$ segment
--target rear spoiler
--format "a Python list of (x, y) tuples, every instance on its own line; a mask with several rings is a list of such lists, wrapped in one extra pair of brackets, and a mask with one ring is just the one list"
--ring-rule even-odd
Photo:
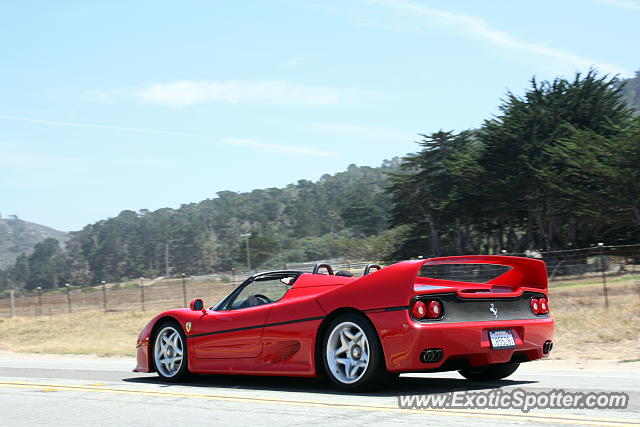
[[(319, 296), (316, 300), (327, 313), (344, 306), (346, 300), (351, 307), (362, 310), (369, 310), (393, 307), (404, 307), (415, 294), (414, 286), (423, 265), (454, 264), (495, 264), (513, 267), (501, 275), (485, 283), (485, 285), (501, 285), (513, 288), (522, 287), (537, 288), (546, 291), (547, 287), (547, 280), (546, 267), (543, 261), (527, 258), (507, 256), (497, 256), (480, 255), (476, 256), (457, 256), (405, 261), (394, 264), (359, 278)], [(460, 285), (469, 285), (469, 283), (457, 282), (426, 278), (429, 282), (455, 288)], [(395, 287), (395, 291), (390, 290)]]
[(502, 265), (511, 267), (511, 269), (487, 282), (485, 284), (502, 285), (513, 287), (528, 287), (546, 290), (548, 286), (546, 265), (543, 261), (529, 258), (508, 256), (480, 255), (475, 255), (471, 256), (459, 256), (432, 258), (425, 261), (423, 265), (456, 264), (489, 264)]

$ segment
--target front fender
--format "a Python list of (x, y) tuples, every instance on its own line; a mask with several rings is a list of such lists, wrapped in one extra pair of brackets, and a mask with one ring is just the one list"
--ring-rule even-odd
[(170, 319), (175, 321), (185, 330), (185, 323), (198, 319), (202, 314), (202, 312), (188, 309), (176, 309), (163, 312), (155, 316), (143, 329), (138, 336), (136, 344), (136, 354), (137, 364), (133, 371), (136, 372), (156, 372), (152, 362), (151, 347), (150, 341), (157, 325), (162, 321)]

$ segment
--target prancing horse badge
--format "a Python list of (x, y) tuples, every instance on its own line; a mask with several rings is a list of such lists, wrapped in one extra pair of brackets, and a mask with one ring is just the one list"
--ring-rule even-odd
[(495, 303), (491, 303), (489, 310), (495, 317), (497, 320), (498, 316), (498, 311), (494, 304)]
[(192, 324), (190, 323), (192, 322), (186, 322), (185, 327), (187, 333), (189, 333), (191, 329)]

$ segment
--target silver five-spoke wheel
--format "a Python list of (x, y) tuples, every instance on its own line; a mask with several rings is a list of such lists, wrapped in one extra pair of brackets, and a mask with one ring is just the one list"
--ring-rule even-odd
[(161, 375), (168, 378), (174, 377), (180, 370), (183, 360), (183, 352), (184, 346), (181, 334), (172, 326), (166, 326), (157, 333), (154, 345), (154, 360), (156, 368)]
[(370, 347), (369, 342), (365, 333), (360, 326), (352, 322), (342, 322), (335, 326), (329, 336), (326, 347), (326, 360), (329, 368), (334, 378), (345, 384), (351, 384), (356, 382), (362, 378), (366, 371), (369, 365), (370, 355)]

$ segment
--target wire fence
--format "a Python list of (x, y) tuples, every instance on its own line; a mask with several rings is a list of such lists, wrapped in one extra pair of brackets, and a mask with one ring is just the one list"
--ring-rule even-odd
[[(67, 286), (51, 290), (19, 291), (10, 291), (8, 296), (0, 299), (0, 317), (27, 316), (51, 316), (60, 314), (94, 310), (107, 311), (157, 311), (186, 306), (194, 298), (202, 298), (208, 306), (213, 305), (254, 272), (233, 270), (198, 276), (159, 277), (151, 279), (143, 278), (133, 281), (118, 283), (102, 283), (98, 285), (81, 287)], [(523, 256), (541, 259), (546, 262), (551, 291), (562, 290), (563, 297), (584, 297), (584, 286), (589, 286), (589, 297), (602, 297), (606, 307), (614, 296), (627, 295), (637, 295), (640, 299), (640, 245), (612, 246), (601, 245), (588, 248), (549, 252), (535, 251), (519, 254), (504, 254), (514, 256)], [(500, 266), (476, 265), (463, 266), (454, 264), (440, 267), (429, 272), (429, 277), (472, 282), (484, 282), (501, 273)], [(335, 259), (322, 261), (331, 265), (335, 271), (347, 271), (356, 276), (360, 276), (369, 262)], [(311, 271), (317, 262), (288, 264), (282, 267), (289, 270)], [(378, 263), (384, 266), (394, 262)]]
[(605, 307), (608, 308), (611, 303), (611, 297), (623, 295), (637, 295), (640, 299), (640, 245), (606, 246), (599, 244), (593, 247), (569, 250), (542, 252), (531, 252), (516, 255), (538, 257), (545, 261), (548, 273), (550, 291), (562, 289), (562, 297), (569, 298), (573, 296), (578, 297), (585, 294), (581, 291), (586, 286), (590, 286), (589, 297), (602, 297)]

